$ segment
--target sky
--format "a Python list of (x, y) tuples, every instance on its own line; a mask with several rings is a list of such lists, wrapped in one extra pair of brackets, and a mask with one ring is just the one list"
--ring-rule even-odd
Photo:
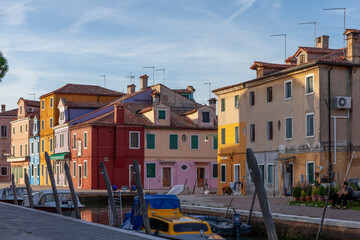
[[(328, 35), (330, 48), (343, 48), (343, 11), (324, 11), (323, 8), (346, 8), (346, 28), (360, 29), (360, 1), (356, 0), (341, 1), (335, 0), (190, 0), (61, 0), (56, 1), (40, 0), (0, 0), (0, 50), (8, 60), (10, 70), (0, 84), (0, 104), (6, 104), (7, 110), (17, 107), (17, 102), (20, 97), (27, 99), (39, 98), (43, 94), (50, 92), (68, 83), (87, 84), (104, 86), (104, 74), (106, 81), (106, 87), (121, 92), (126, 92), (126, 86), (132, 83), (127, 76), (134, 75), (137, 91), (140, 86), (139, 76), (146, 74), (150, 76), (149, 83), (164, 83), (171, 88), (185, 88), (190, 85), (196, 89), (195, 100), (203, 104), (209, 99), (209, 86), (203, 83), (211, 83), (211, 90), (253, 79), (257, 74), (249, 67), (256, 61), (284, 63), (284, 37), (271, 37), (272, 34), (287, 34), (287, 56), (293, 55), (299, 46), (314, 46), (314, 24), (298, 25), (302, 22), (316, 22), (317, 36)], [(142, 67), (153, 67), (164, 70), (156, 71), (154, 78), (152, 69)], [(211, 98), (216, 96), (211, 92)]]

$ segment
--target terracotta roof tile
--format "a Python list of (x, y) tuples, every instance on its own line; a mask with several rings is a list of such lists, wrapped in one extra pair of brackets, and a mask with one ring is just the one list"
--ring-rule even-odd
[(94, 85), (71, 84), (66, 84), (66, 85), (62, 87), (51, 92), (41, 96), (40, 98), (42, 98), (56, 93), (57, 94), (69, 94), (88, 95), (92, 95), (113, 96), (122, 96), (125, 94), (115, 91), (109, 89)]
[(26, 106), (31, 107), (40, 107), (40, 101), (29, 100), (25, 100), (24, 98), (24, 103), (25, 101)]
[(67, 106), (70, 108), (88, 108), (92, 109), (96, 108), (100, 108), (108, 104), (109, 103), (99, 102), (83, 102), (71, 101), (67, 101)]
[(16, 109), (9, 110), (4, 112), (0, 112), (0, 116), (15, 116), (16, 118), (18, 111), (17, 107)]
[(258, 68), (256, 67), (261, 67), (265, 69), (285, 69), (293, 66), (285, 64), (283, 64), (265, 63), (267, 62), (254, 61), (253, 65), (249, 68), (255, 70)]

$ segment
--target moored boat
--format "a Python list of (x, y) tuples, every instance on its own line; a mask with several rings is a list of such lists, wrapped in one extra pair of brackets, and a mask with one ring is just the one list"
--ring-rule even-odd
[[(6, 188), (0, 189), (0, 201), (3, 202), (10, 203), (14, 203), (14, 195), (13, 188), (11, 187)], [(16, 189), (18, 204), (21, 205), (23, 201), (23, 197), (27, 194), (26, 189), (25, 187), (17, 187)]]
[[(35, 209), (44, 210), (42, 211), (52, 212), (56, 213), (57, 212), (55, 200), (52, 190), (41, 190), (41, 191), (34, 193), (33, 192), (33, 197), (35, 208)], [(71, 194), (69, 190), (58, 190), (59, 199), (60, 201), (60, 205), (63, 215), (71, 216), (72, 211), (74, 211), (74, 205), (72, 199)], [(30, 207), (28, 196), (26, 195), (24, 198), (23, 205), (27, 207)], [(77, 200), (79, 208), (85, 207), (82, 205), (77, 196)]]
[[(207, 222), (194, 217), (185, 215), (181, 212), (180, 201), (175, 195), (145, 195), (145, 200), (147, 207), (151, 230), (154, 235), (170, 239), (189, 239), (193, 240), (200, 239), (223, 239), (222, 237), (212, 232), (211, 228)], [(124, 229), (140, 231), (144, 231), (143, 225), (143, 221), (138, 197), (135, 197), (131, 212), (125, 214), (125, 219), (122, 228)]]

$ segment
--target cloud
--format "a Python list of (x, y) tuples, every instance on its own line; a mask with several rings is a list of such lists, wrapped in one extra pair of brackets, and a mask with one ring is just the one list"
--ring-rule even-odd
[(14, 2), (11, 4), (2, 4), (2, 8), (4, 9), (0, 14), (0, 18), (2, 19), (2, 23), (8, 25), (13, 26), (22, 25), (26, 23), (26, 16), (25, 12), (31, 8), (25, 6), (33, 0), (27, 0), (25, 1), (18, 2)]
[(235, 18), (248, 9), (252, 7), (256, 0), (238, 0), (234, 3), (239, 7), (237, 11), (228, 18), (226, 22), (228, 23), (232, 22)]

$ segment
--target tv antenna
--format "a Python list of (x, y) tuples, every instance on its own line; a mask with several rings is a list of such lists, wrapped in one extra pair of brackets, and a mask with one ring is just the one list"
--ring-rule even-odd
[(104, 78), (104, 86), (106, 89), (106, 75), (103, 75), (99, 76)]
[(314, 24), (314, 47), (316, 47), (316, 22), (305, 22), (303, 23), (299, 23), (299, 25), (312, 24)]
[(153, 86), (154, 84), (154, 75), (155, 67), (142, 67), (145, 68), (152, 68), (153, 70)]
[(134, 84), (135, 84), (135, 75), (132, 75), (131, 71), (129, 76), (126, 76), (126, 79), (127, 77), (130, 81), (131, 82)]
[(284, 36), (285, 42), (285, 61), (286, 59), (286, 38), (287, 34), (274, 34), (269, 36), (272, 36), (270, 37)]
[(30, 93), (26, 95), (32, 95), (35, 102), (35, 95), (37, 94), (33, 93)]
[(209, 100), (211, 97), (211, 82), (207, 82), (209, 83), (204, 83), (204, 85), (209, 85)]
[(165, 86), (165, 69), (155, 69), (155, 71), (163, 71), (163, 80)]
[[(323, 11), (332, 10), (343, 10), (344, 12), (344, 33), (346, 30), (345, 25), (346, 21), (345, 20), (346, 12), (346, 8), (326, 8), (322, 10), (325, 10)], [(343, 37), (343, 47), (345, 47), (345, 34)]]

